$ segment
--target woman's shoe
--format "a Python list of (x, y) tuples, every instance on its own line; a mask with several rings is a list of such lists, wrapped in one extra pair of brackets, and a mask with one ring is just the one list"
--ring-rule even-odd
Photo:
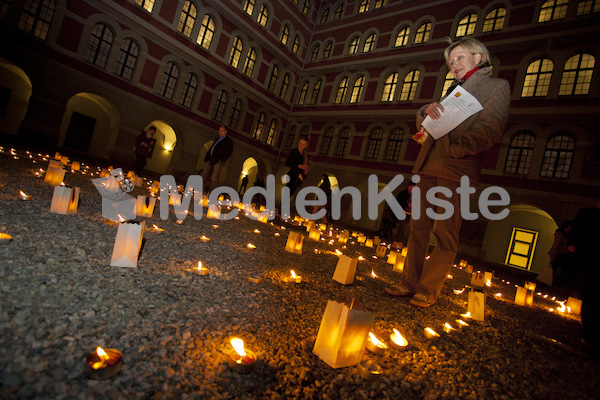
[(425, 308), (429, 308), (432, 304), (428, 298), (424, 295), (418, 293), (414, 295), (410, 301), (410, 304), (416, 307)]
[(402, 287), (386, 287), (385, 290), (389, 295), (399, 297), (404, 297), (413, 296), (413, 293), (409, 290)]

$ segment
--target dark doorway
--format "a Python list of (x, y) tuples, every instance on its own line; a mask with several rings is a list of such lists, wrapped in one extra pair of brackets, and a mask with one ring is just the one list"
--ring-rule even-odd
[(70, 148), (84, 152), (87, 152), (91, 141), (96, 121), (96, 119), (76, 112), (73, 112), (66, 135), (64, 143), (64, 147)]

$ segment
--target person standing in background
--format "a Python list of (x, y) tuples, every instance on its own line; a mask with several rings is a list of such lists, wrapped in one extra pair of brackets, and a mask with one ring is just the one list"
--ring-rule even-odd
[(206, 154), (204, 161), (207, 162), (202, 175), (205, 192), (210, 193), (211, 190), (216, 187), (219, 182), (220, 175), (223, 168), (233, 151), (233, 141), (228, 135), (226, 127), (222, 125), (219, 128), (217, 137)]

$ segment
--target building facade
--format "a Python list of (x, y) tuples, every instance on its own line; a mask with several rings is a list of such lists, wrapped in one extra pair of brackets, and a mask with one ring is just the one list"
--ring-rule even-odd
[[(557, 224), (572, 218), (580, 207), (594, 205), (600, 193), (600, 93), (598, 60), (600, 47), (600, 0), (501, 1), (313, 0), (0, 0), (0, 24), (2, 31), (0, 54), (0, 132), (129, 166), (133, 160), (132, 146), (137, 134), (152, 124), (158, 128), (158, 145), (146, 168), (159, 174), (172, 174), (184, 183), (187, 176), (203, 169), (203, 159), (221, 124), (227, 126), (236, 147), (222, 177), (225, 184), (237, 188), (246, 174), (251, 182), (268, 174), (284, 175), (286, 157), (301, 136), (308, 136), (311, 168), (306, 185), (318, 185), (322, 173), (328, 174), (333, 186), (355, 186), (366, 194), (368, 176), (375, 173), (383, 186), (400, 173), (408, 180), (420, 146), (410, 138), (415, 131), (415, 111), (425, 104), (439, 100), (452, 81), (442, 55), (448, 40), (470, 35), (484, 41), (493, 57), (493, 75), (508, 80), (512, 91), (509, 121), (503, 141), (487, 152), (480, 189), (470, 202), (476, 212), (479, 192), (489, 186), (501, 186), (511, 195), (509, 218), (494, 222), (481, 217), (463, 224), (460, 253), (536, 272), (548, 264), (548, 253)], [(375, 231), (381, 221), (364, 217), (355, 221), (348, 212), (342, 215), (343, 224)], [(355, 200), (367, 204), (364, 193), (362, 199), (343, 197), (343, 210), (349, 210)]]

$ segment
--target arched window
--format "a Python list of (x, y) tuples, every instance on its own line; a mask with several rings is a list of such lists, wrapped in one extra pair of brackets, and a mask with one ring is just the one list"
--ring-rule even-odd
[(320, 154), (327, 155), (329, 155), (329, 153), (333, 139), (334, 135), (334, 128), (332, 127), (328, 127), (324, 135), (321, 143)]
[(370, 34), (365, 41), (364, 47), (363, 48), (363, 52), (367, 53), (372, 51), (374, 48), (377, 35), (374, 33)]
[(152, 12), (155, 1), (156, 0), (135, 0), (135, 4), (141, 7), (150, 13)]
[(205, 49), (209, 49), (213, 39), (215, 31), (215, 23), (213, 18), (207, 14), (204, 16), (199, 32), (197, 40), (197, 44), (198, 44)]
[(550, 0), (543, 3), (541, 7), (538, 22), (545, 22), (564, 18), (566, 16), (568, 4), (569, 0)]
[(231, 113), (230, 117), (229, 124), (230, 127), (235, 129), (237, 127), (241, 113), (242, 107), (242, 102), (238, 97), (234, 103)]
[(297, 128), (294, 124), (294, 126), (292, 126), (288, 134), (286, 143), (285, 150), (288, 151), (292, 149), (292, 147), (294, 144), (296, 133)]
[(87, 55), (86, 60), (102, 68), (104, 68), (113, 43), (113, 33), (109, 27), (103, 24), (96, 24), (92, 32), (90, 40), (87, 47)]
[(229, 97), (226, 91), (222, 90), (217, 98), (214, 111), (213, 114), (213, 119), (219, 122), (221, 122), (223, 118), (226, 107), (228, 101), (228, 97)]
[(577, 16), (582, 15), (598, 12), (600, 12), (600, 0), (579, 0), (578, 3), (576, 14)]
[(498, 31), (503, 28), (506, 16), (506, 8), (500, 7), (491, 11), (485, 16), (482, 29), (483, 32), (487, 32)]
[(305, 82), (301, 87), (301, 89), (298, 98), (297, 104), (300, 105), (304, 105), (304, 104), (308, 90), (309, 83), (307, 82)]
[(313, 87), (313, 88), (310, 101), (311, 106), (316, 104), (320, 93), (322, 82), (322, 80), (320, 79), (316, 81)]
[(575, 145), (575, 141), (568, 133), (558, 133), (549, 139), (546, 146), (540, 174), (541, 176), (559, 178), (568, 178), (574, 154)]
[(376, 0), (374, 5), (374, 9), (377, 9), (382, 7), (386, 5), (386, 0)]
[(274, 65), (270, 75), (269, 82), (267, 88), (269, 91), (274, 92), (278, 78), (279, 73), (279, 69), (277, 65)]
[(326, 59), (330, 57), (332, 48), (332, 42), (327, 42), (323, 50), (323, 56), (322, 54), (323, 59)]
[(440, 98), (441, 98), (445, 97), (449, 89), (454, 82), (455, 80), (454, 76), (451, 71), (447, 71), (449, 72), (446, 74)]
[(398, 78), (398, 72), (393, 72), (386, 77), (382, 92), (381, 99), (379, 100), (386, 102), (390, 102), (394, 99), (397, 86)]
[(297, 34), (294, 38), (294, 41), (292, 47), (292, 52), (297, 55), (300, 47), (300, 40), (298, 35)]
[(426, 22), (421, 25), (417, 30), (415, 35), (414, 42), (416, 44), (425, 43), (429, 41), (431, 32), (431, 24), (430, 22)]
[(274, 142), (277, 123), (275, 119), (272, 119), (270, 125), (269, 130), (267, 135), (266, 144), (270, 146), (272, 146)]
[(49, 31), (50, 27), (56, 7), (56, 3), (55, 0), (44, 0), (40, 1), (29, 0), (25, 2), (20, 18), (18, 26), (19, 29), (31, 34), (40, 39), (45, 40)]
[(394, 128), (389, 135), (387, 143), (386, 151), (384, 159), (388, 161), (397, 161), (399, 157), (400, 152), (402, 145), (404, 134), (404, 129), (400, 128)]
[(252, 15), (254, 8), (255, 3), (254, 0), (246, 0), (244, 4), (244, 10), (248, 15)]
[(318, 56), (320, 48), (319, 44), (316, 44), (313, 49), (311, 55), (311, 61), (316, 61), (318, 58)]
[(187, 37), (190, 37), (197, 15), (197, 11), (196, 6), (191, 3), (190, 1), (186, 1), (183, 7), (180, 17), (178, 26), (177, 31), (181, 33)]
[(195, 92), (197, 88), (198, 80), (195, 74), (189, 73), (187, 78), (184, 84), (183, 91), (181, 97), (180, 104), (185, 107), (190, 108), (192, 103)]
[(179, 69), (175, 63), (169, 62), (167, 64), (163, 74), (163, 78), (160, 86), (159, 93), (166, 98), (172, 99), (175, 87), (178, 79), (179, 73)]
[(280, 40), (280, 41), (282, 44), (287, 46), (289, 38), (290, 30), (288, 25), (286, 23), (283, 28), (281, 33)]
[(583, 95), (588, 94), (595, 64), (595, 58), (589, 54), (577, 54), (577, 55), (570, 57), (565, 64), (563, 71), (561, 82), (559, 90), (559, 95)]
[(511, 173), (525, 175), (529, 174), (530, 169), (533, 156), (536, 138), (531, 132), (527, 131), (519, 132), (512, 137), (508, 151), (504, 171), (506, 173)]
[(348, 127), (343, 127), (340, 131), (339, 133), (336, 150), (335, 152), (335, 156), (341, 157), (345, 156), (347, 148), (349, 144), (350, 136), (350, 128)]
[(263, 4), (257, 17), (257, 22), (264, 27), (267, 25), (269, 16), (269, 12), (267, 6)]
[(355, 54), (357, 53), (360, 40), (360, 37), (357, 36), (357, 37), (352, 38), (349, 44), (348, 49), (348, 54), (350, 55)]
[(303, 5), (303, 9), (302, 12), (306, 15), (308, 15), (310, 8), (310, 0), (305, 0)]
[(361, 0), (358, 11), (358, 13), (363, 13), (368, 11), (370, 1), (368, 0)]
[(285, 75), (284, 73), (282, 84), (280, 89), (279, 96), (280, 98), (285, 100), (289, 86), (290, 80), (290, 75), (286, 73)]
[(327, 8), (322, 12), (320, 20), (320, 24), (322, 24), (326, 23), (328, 18), (330, 9), (328, 8)]
[(335, 10), (333, 17), (333, 20), (337, 20), (341, 18), (343, 14), (344, 9), (344, 5), (343, 3), (339, 5), (338, 6)]
[(413, 70), (408, 73), (405, 78), (403, 84), (400, 96), (400, 101), (407, 101), (414, 100), (415, 95), (420, 73), (418, 70)]
[(379, 156), (379, 152), (381, 147), (383, 136), (383, 128), (378, 127), (373, 129), (369, 135), (369, 139), (367, 145), (367, 149), (366, 153), (365, 158), (370, 159), (377, 159)]
[(264, 129), (265, 121), (265, 114), (261, 112), (258, 117), (258, 119), (255, 128), (253, 132), (253, 138), (260, 140), (262, 133)]
[(529, 64), (526, 73), (522, 91), (522, 97), (543, 96), (547, 96), (550, 85), (553, 69), (553, 62), (549, 59), (540, 59)]
[(356, 79), (352, 88), (350, 100), (350, 103), (357, 103), (361, 98), (362, 93), (364, 85), (365, 77), (361, 76)]
[(400, 29), (396, 37), (394, 47), (402, 47), (406, 45), (407, 45), (409, 38), (410, 33), (410, 29), (409, 27), (405, 27), (405, 28)]
[(337, 89), (335, 98), (334, 103), (339, 104), (341, 104), (344, 100), (348, 87), (348, 77), (344, 77), (340, 82)]
[(470, 35), (474, 33), (477, 20), (477, 14), (471, 13), (462, 18), (459, 22), (457, 28), (456, 37), (461, 37), (466, 35)]
[(125, 38), (123, 42), (119, 51), (118, 57), (116, 63), (115, 74), (127, 80), (131, 80), (135, 67), (139, 53), (139, 48), (135, 41), (129, 38)]
[(235, 68), (237, 68), (239, 64), (241, 57), (243, 47), (243, 43), (241, 39), (241, 38), (236, 36), (233, 42), (228, 63)]
[(252, 48), (250, 48), (247, 55), (245, 62), (244, 69), (244, 74), (249, 77), (252, 77), (256, 63), (257, 55), (256, 51)]

